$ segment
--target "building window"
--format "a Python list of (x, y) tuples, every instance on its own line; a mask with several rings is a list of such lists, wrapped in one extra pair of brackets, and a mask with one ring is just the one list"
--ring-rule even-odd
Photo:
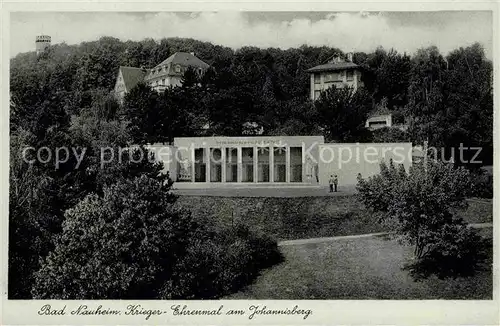
[(317, 89), (314, 93), (314, 98), (315, 100), (319, 99), (320, 95), (321, 92), (318, 90)]
[(354, 79), (354, 72), (351, 70), (346, 72), (347, 78), (346, 76), (347, 80), (348, 81), (353, 81)]
[(274, 182), (286, 182), (286, 156), (287, 148), (285, 147), (275, 147), (274, 150)]
[(337, 72), (333, 72), (325, 74), (325, 82), (333, 82), (340, 81), (342, 80), (342, 76), (341, 73)]
[(253, 172), (254, 168), (253, 159), (253, 148), (251, 147), (243, 147), (242, 150), (242, 182), (253, 182)]
[(180, 73), (181, 72), (181, 68), (180, 65), (176, 65), (175, 67), (175, 71), (176, 73)]
[(269, 147), (260, 147), (257, 151), (258, 170), (257, 174), (258, 182), (268, 182), (270, 181), (269, 162), (270, 157), (269, 154)]
[(387, 122), (385, 121), (373, 121), (369, 122), (369, 128), (377, 129), (382, 128), (388, 126)]
[(237, 158), (237, 149), (235, 148), (226, 148), (226, 179), (225, 177), (226, 182), (237, 182), (238, 169)]
[(290, 181), (293, 182), (301, 182), (303, 181), (302, 170), (303, 166), (302, 165), (302, 148), (300, 147), (290, 147)]
[(162, 85), (166, 85), (165, 80), (166, 79), (162, 79)]
[(210, 152), (210, 158), (209, 162), (210, 166), (210, 182), (222, 182), (222, 150), (219, 148), (211, 148), (209, 154)]
[(206, 182), (206, 165), (207, 161), (206, 159), (206, 155), (205, 151), (208, 149), (202, 148), (199, 148), (195, 149), (195, 163), (194, 161), (195, 169), (195, 182)]

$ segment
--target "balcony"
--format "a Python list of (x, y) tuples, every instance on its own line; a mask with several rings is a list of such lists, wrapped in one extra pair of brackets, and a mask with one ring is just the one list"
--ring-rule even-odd
[(157, 86), (153, 86), (153, 89), (159, 92), (162, 92), (166, 90), (167, 86), (163, 85), (155, 85)]

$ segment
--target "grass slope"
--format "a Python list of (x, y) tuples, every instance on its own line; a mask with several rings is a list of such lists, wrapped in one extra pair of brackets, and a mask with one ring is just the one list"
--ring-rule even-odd
[[(236, 197), (214, 196), (180, 196), (177, 202), (181, 206), (189, 209), (196, 215), (215, 219), (224, 224), (229, 225), (236, 222), (242, 222), (279, 240), (286, 240), (351, 235), (388, 231), (383, 225), (379, 224), (369, 211), (364, 208), (353, 195), (339, 195), (337, 196), (286, 197)], [(468, 223), (477, 223), (492, 222), (492, 201), (486, 201), (470, 200), (468, 210), (458, 212)]]
[[(440, 280), (434, 277), (416, 283), (402, 268), (406, 260), (412, 256), (412, 248), (404, 246), (393, 240), (387, 240), (381, 237), (372, 237), (346, 240), (339, 240), (316, 244), (282, 246), (281, 249), (285, 257), (285, 262), (264, 272), (253, 285), (227, 298), (231, 299), (392, 299), (492, 299), (493, 280), (490, 260), (485, 269), (473, 277), (456, 279)], [(491, 236), (491, 229), (482, 231)]]

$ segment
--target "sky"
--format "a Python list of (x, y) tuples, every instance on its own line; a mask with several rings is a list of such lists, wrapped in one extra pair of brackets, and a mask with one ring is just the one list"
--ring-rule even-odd
[(401, 52), (414, 53), (418, 48), (436, 45), (444, 55), (460, 46), (467, 46), (475, 42), (481, 43), (485, 49), (487, 57), (492, 58), (492, 40), (493, 34), (492, 13), (487, 11), (392, 12), (234, 12), (223, 11), (218, 12), (184, 13), (162, 12), (155, 13), (111, 12), (12, 12), (10, 19), (10, 52), (11, 58), (19, 53), (34, 51), (36, 35), (44, 34), (52, 36), (52, 44), (58, 43), (77, 44), (83, 41), (91, 41), (103, 36), (112, 36), (124, 40), (141, 40), (145, 38), (186, 37), (206, 41), (236, 49), (245, 46), (291, 48), (305, 44), (318, 46), (325, 45), (340, 48), (343, 52), (372, 51), (379, 46)]

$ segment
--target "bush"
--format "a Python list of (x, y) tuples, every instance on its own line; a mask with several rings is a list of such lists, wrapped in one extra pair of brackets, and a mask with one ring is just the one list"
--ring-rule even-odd
[(459, 276), (470, 276), (474, 275), (475, 271), (482, 269), (487, 258), (487, 252), (488, 242), (482, 238), (460, 220), (454, 220), (453, 222), (445, 225), (437, 230), (426, 230), (428, 239), (427, 242), (433, 244), (428, 247), (428, 251), (421, 255), (420, 259), (413, 263), (409, 264), (405, 267), (415, 279), (423, 279), (435, 274), (438, 278), (443, 279), (449, 277), (455, 278)]
[(161, 297), (165, 299), (194, 299), (198, 298), (209, 299), (214, 299), (236, 291), (244, 285), (249, 284), (258, 276), (261, 269), (267, 268), (282, 261), (283, 257), (278, 249), (276, 241), (264, 235), (258, 235), (251, 232), (246, 225), (238, 225), (233, 228), (225, 227), (207, 233), (204, 238), (202, 233), (191, 243), (183, 260), (179, 262), (174, 273), (163, 289)]
[(471, 196), (475, 197), (493, 199), (493, 176), (489, 175), (484, 172), (477, 172), (472, 174), (471, 173), (471, 177), (472, 187)]
[(103, 196), (89, 195), (75, 207), (67, 211), (62, 234), (54, 249), (43, 262), (41, 269), (37, 272), (32, 293), (35, 298), (46, 299), (149, 299), (174, 298), (214, 298), (243, 286), (258, 274), (258, 270), (278, 262), (280, 255), (275, 241), (257, 236), (242, 227), (230, 232), (196, 222), (189, 213), (172, 205), (172, 197), (158, 181), (142, 176), (131, 180), (124, 180), (105, 188)]
[(403, 168), (397, 169), (392, 163), (388, 166), (382, 163), (380, 175), (372, 177), (367, 180), (360, 179), (358, 183), (358, 190), (361, 201), (368, 207), (378, 214), (381, 221), (392, 226), (402, 239), (415, 247), (415, 261), (407, 267), (416, 278), (428, 276), (434, 274), (440, 277), (451, 277), (471, 275), (484, 261), (485, 244), (475, 231), (467, 227), (463, 219), (453, 215), (456, 208), (462, 208), (466, 206), (465, 198), (470, 192), (470, 182), (469, 173), (463, 168), (456, 169), (451, 166), (438, 162), (428, 162), (426, 167), (411, 168), (408, 175)]
[(410, 142), (410, 137), (408, 132), (399, 129), (395, 127), (385, 127), (383, 128), (377, 129), (372, 132), (373, 142), (387, 143), (400, 142)]

